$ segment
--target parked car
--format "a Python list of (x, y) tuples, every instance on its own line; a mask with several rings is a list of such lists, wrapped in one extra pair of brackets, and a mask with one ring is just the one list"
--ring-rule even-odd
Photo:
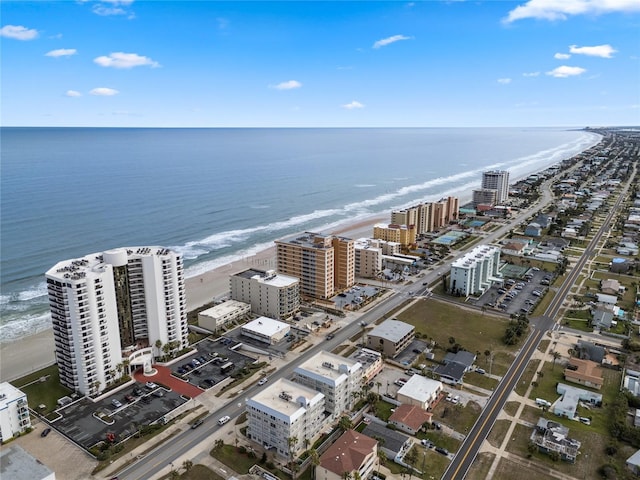
[(111, 403), (115, 408), (119, 408), (122, 407), (122, 403), (118, 400), (117, 399), (113, 399), (112, 398)]
[(157, 397), (163, 397), (164, 395), (164, 391), (161, 389), (156, 389), (152, 394)]
[(51, 432), (51, 428), (45, 428), (41, 433), (41, 437), (45, 437)]
[(158, 385), (153, 382), (146, 382), (145, 386), (150, 389), (154, 389), (158, 387)]
[(131, 395), (125, 395), (125, 400), (129, 403), (131, 403), (135, 401), (135, 397)]
[(435, 451), (444, 455), (448, 456), (449, 454), (448, 450), (442, 447), (437, 447), (436, 446)]
[(422, 445), (428, 448), (430, 448), (434, 446), (434, 445), (430, 440), (426, 439), (422, 439), (421, 442)]
[(421, 350), (416, 348), (417, 349), (413, 349), (412, 352), (417, 354), (421, 354), (422, 352)]

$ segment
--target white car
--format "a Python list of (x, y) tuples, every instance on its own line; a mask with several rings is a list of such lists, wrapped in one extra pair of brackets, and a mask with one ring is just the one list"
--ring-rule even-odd
[(268, 379), (265, 377), (261, 379), (258, 383), (259, 386), (261, 386), (265, 384), (266, 382), (267, 384)]
[(158, 385), (153, 382), (146, 382), (145, 386), (150, 389), (154, 389), (158, 387)]
[(228, 416), (224, 416), (218, 420), (218, 424), (221, 425), (223, 425), (227, 423), (230, 419), (230, 417)]

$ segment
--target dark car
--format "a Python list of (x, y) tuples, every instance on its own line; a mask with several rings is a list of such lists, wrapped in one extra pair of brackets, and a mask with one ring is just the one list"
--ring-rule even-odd
[(41, 437), (45, 437), (51, 432), (51, 428), (45, 428), (41, 433)]
[(440, 447), (436, 447), (435, 450), (437, 452), (448, 456), (449, 454), (448, 450), (444, 448)]
[(421, 350), (416, 348), (417, 349), (413, 349), (412, 352), (414, 353), (421, 354), (422, 352)]
[(203, 419), (197, 419), (191, 426), (191, 428), (194, 429), (198, 427), (203, 424)]
[(130, 395), (126, 395), (125, 398), (126, 401), (130, 403), (134, 401), (135, 401), (135, 400), (134, 396)]
[(141, 399), (142, 402), (146, 404), (149, 404), (151, 402), (151, 398), (148, 396), (143, 396)]

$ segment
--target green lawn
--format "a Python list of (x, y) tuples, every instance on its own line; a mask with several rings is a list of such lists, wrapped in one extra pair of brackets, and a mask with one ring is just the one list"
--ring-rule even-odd
[(447, 425), (459, 432), (463, 434), (473, 426), (481, 411), (481, 406), (474, 402), (469, 402), (464, 406), (460, 404), (454, 405), (449, 402), (440, 402), (433, 411), (433, 420)]
[[(46, 414), (53, 411), (57, 408), (57, 400), (65, 396), (71, 395), (73, 392), (60, 384), (59, 378), (59, 374), (57, 365), (53, 365), (44, 369), (21, 378), (11, 383), (26, 394), (30, 408), (37, 410), (42, 414)], [(38, 405), (45, 405), (45, 409), (38, 409)], [(44, 381), (37, 381), (44, 378)]]
[(512, 422), (508, 420), (497, 420), (491, 430), (487, 438), (487, 439), (492, 446), (499, 448), (502, 444), (504, 438)]
[(508, 323), (507, 319), (467, 308), (431, 299), (425, 300), (419, 300), (409, 308), (397, 315), (397, 319), (406, 322), (415, 326), (416, 330), (423, 338), (435, 340), (441, 349), (434, 352), (439, 357), (445, 356), (443, 350), (450, 346), (450, 337), (464, 349), (471, 352), (481, 352), (477, 361), (480, 365), (484, 360), (484, 353), (486, 349), (495, 353), (492, 373), (499, 375), (504, 374), (513, 361), (513, 355), (519, 346), (507, 346), (503, 344), (502, 339)]
[(212, 449), (209, 454), (236, 472), (242, 474), (248, 474), (249, 470), (259, 459), (255, 458), (251, 458), (246, 454), (240, 454), (234, 445), (225, 444), (221, 449)]

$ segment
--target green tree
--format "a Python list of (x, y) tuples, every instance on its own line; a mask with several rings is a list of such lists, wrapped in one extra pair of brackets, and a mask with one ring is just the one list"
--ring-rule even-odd
[(320, 464), (320, 457), (317, 450), (312, 448), (309, 452), (310, 459), (312, 471), (312, 479), (315, 480), (316, 476), (316, 469)]
[(189, 472), (189, 470), (191, 470), (193, 466), (193, 462), (190, 460), (185, 460), (182, 465), (183, 469), (184, 467), (185, 472)]
[(298, 438), (296, 436), (292, 436), (287, 438), (287, 442), (289, 450), (290, 468), (293, 477), (295, 478), (295, 474), (293, 466), (293, 462), (294, 458), (295, 448), (298, 442)]
[(554, 370), (556, 362), (561, 356), (559, 352), (555, 351), (553, 351), (552, 356), (553, 359), (552, 370)]
[(353, 425), (349, 417), (345, 415), (344, 415), (340, 418), (338, 426), (341, 428), (344, 432), (353, 428)]

